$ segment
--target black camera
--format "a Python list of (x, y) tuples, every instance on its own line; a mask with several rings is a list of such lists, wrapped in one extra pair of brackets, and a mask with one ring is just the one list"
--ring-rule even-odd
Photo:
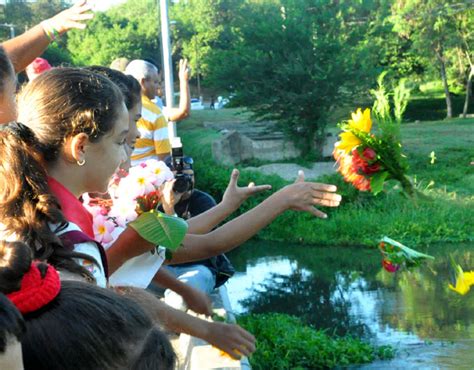
[(173, 190), (178, 193), (184, 193), (193, 189), (193, 176), (190, 174), (186, 174), (182, 172), (185, 170), (193, 169), (192, 168), (193, 161), (191, 157), (184, 157), (183, 152), (182, 146), (172, 147), (171, 160), (171, 169), (176, 171), (175, 176), (176, 180), (174, 185)]

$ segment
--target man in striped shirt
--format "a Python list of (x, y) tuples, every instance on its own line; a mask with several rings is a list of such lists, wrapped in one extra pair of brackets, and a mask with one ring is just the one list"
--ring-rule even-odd
[(143, 60), (134, 60), (128, 64), (125, 73), (134, 77), (140, 83), (142, 91), (142, 103), (141, 118), (137, 123), (137, 127), (140, 133), (140, 138), (136, 140), (135, 148), (131, 157), (132, 165), (136, 165), (149, 159), (157, 159), (162, 160), (170, 154), (171, 148), (168, 132), (168, 127), (167, 120), (160, 108), (152, 102), (161, 81), (157, 68), (152, 64)]

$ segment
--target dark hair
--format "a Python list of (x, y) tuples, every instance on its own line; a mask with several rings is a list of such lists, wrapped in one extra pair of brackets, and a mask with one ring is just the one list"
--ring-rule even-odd
[(22, 316), (13, 304), (4, 294), (0, 293), (0, 353), (4, 353), (6, 349), (9, 340), (12, 335), (20, 342), (25, 331), (25, 323)]
[(108, 78), (119, 87), (125, 99), (125, 103), (128, 110), (132, 109), (135, 106), (141, 101), (141, 88), (139, 83), (136, 79), (117, 70), (101, 66), (91, 66), (83, 68), (89, 71), (102, 75)]
[(12, 64), (3, 47), (1, 45), (0, 48), (0, 98), (3, 94), (5, 85), (4, 86), (4, 81), (8, 79), (9, 77), (14, 76), (14, 70)]
[[(89, 370), (126, 368), (127, 369), (173, 369), (176, 360), (170, 342), (139, 306), (135, 302), (108, 289), (100, 288), (91, 284), (74, 281), (63, 281), (60, 293), (49, 303), (38, 310), (24, 315), (26, 331), (22, 339), (23, 359), (25, 369), (50, 370), (71, 368)], [(24, 250), (8, 260), (4, 267), (11, 269), (20, 263), (19, 258), (30, 249), (25, 245), (19, 242), (15, 247)], [(17, 274), (14, 284), (20, 284), (23, 275)], [(0, 270), (0, 282), (5, 282), (4, 270)], [(4, 284), (0, 283), (0, 292), (5, 290)], [(42, 264), (47, 270), (48, 265)]]
[(124, 98), (115, 84), (105, 77), (88, 71), (71, 68), (56, 68), (42, 74), (27, 85), (19, 95), (19, 115), (24, 121), (25, 125), (17, 124), (10, 125), (0, 132), (0, 220), (5, 229), (4, 233), (14, 234), (31, 248), (35, 258), (47, 261), (57, 267), (91, 276), (71, 258), (80, 256), (66, 249), (56, 234), (50, 229), (50, 225), (56, 225), (59, 230), (68, 225), (56, 198), (51, 194), (47, 181), (46, 163), (55, 162), (58, 158), (66, 139), (79, 133), (87, 133), (91, 142), (97, 142), (104, 135), (113, 129), (115, 120)]

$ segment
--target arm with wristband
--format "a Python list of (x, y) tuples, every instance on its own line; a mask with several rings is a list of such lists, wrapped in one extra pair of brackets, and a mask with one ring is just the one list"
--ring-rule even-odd
[(54, 40), (71, 29), (83, 29), (87, 26), (84, 22), (93, 18), (94, 14), (90, 12), (91, 7), (86, 0), (80, 0), (70, 8), (63, 11), (51, 18), (44, 21), (18, 36), (2, 43), (2, 45), (9, 56), (17, 73), (23, 71), (36, 57), (40, 56), (49, 45)]

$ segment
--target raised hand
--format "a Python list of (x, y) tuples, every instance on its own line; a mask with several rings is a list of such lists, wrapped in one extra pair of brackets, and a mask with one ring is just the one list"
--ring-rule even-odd
[(175, 214), (174, 206), (178, 203), (182, 195), (174, 192), (173, 189), (176, 180), (174, 179), (165, 182), (161, 185), (160, 189), (161, 193), (161, 200), (163, 208), (166, 214), (171, 215)]
[(73, 6), (59, 13), (46, 21), (48, 23), (60, 34), (62, 34), (72, 29), (86, 29), (86, 22), (94, 17), (94, 15), (91, 11), (92, 7), (86, 0), (81, 0), (76, 2)]
[(340, 195), (335, 193), (337, 191), (337, 187), (333, 185), (309, 182), (305, 182), (304, 176), (304, 172), (300, 170), (295, 183), (287, 186), (278, 192), (280, 196), (286, 197), (286, 208), (295, 210), (308, 212), (317, 217), (323, 218), (327, 218), (327, 214), (314, 207), (316, 206), (337, 207), (342, 199)]
[(230, 180), (228, 185), (223, 196), (222, 201), (230, 205), (233, 209), (237, 209), (244, 201), (250, 197), (263, 191), (271, 189), (271, 185), (262, 185), (256, 186), (253, 182), (249, 183), (247, 187), (238, 187), (238, 181), (240, 173), (236, 168), (232, 172)]
[(189, 68), (187, 59), (181, 59), (179, 63), (179, 74), (178, 74), (180, 82), (181, 81), (188, 81), (190, 76), (190, 66)]
[(240, 359), (242, 355), (248, 356), (255, 351), (255, 337), (251, 334), (237, 325), (215, 322), (211, 322), (208, 328), (208, 332), (203, 339), (204, 339), (214, 346), (222, 350), (235, 359)]

